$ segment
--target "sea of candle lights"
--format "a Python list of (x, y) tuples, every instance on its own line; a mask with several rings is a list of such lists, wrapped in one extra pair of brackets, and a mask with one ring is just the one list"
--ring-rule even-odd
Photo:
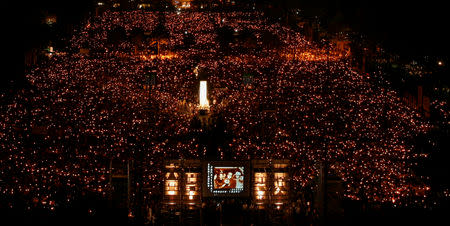
[[(355, 71), (346, 57), (335, 53), (332, 46), (307, 42), (301, 34), (279, 24), (268, 22), (260, 12), (229, 12), (223, 13), (201, 12), (108, 12), (91, 18), (83, 24), (70, 41), (71, 45), (33, 69), (26, 76), (30, 86), (19, 91), (13, 96), (2, 94), (0, 113), (0, 177), (5, 183), (1, 185), (0, 195), (4, 197), (20, 197), (30, 208), (41, 206), (52, 210), (63, 202), (70, 203), (78, 195), (91, 191), (105, 197), (109, 189), (109, 160), (113, 158), (123, 160), (138, 159), (144, 163), (144, 187), (160, 188), (162, 160), (172, 158), (198, 158), (204, 156), (204, 149), (199, 145), (198, 136), (204, 130), (191, 125), (198, 112), (198, 78), (194, 70), (198, 66), (208, 72), (208, 97), (210, 101), (212, 118), (219, 117), (225, 122), (225, 132), (233, 137), (221, 144), (220, 149), (230, 151), (234, 159), (292, 159), (294, 189), (310, 186), (318, 172), (320, 162), (326, 162), (332, 172), (344, 180), (346, 197), (379, 202), (389, 202), (399, 205), (424, 204), (429, 188), (425, 181), (418, 180), (412, 169), (419, 160), (419, 155), (414, 154), (413, 140), (419, 134), (428, 132), (430, 126), (422, 120), (419, 114), (401, 103), (398, 97), (377, 77)], [(135, 30), (152, 32), (161, 23), (168, 32), (167, 42), (160, 49), (175, 52), (176, 57), (164, 59), (145, 58), (134, 52), (135, 46), (131, 36)], [(250, 50), (237, 42), (230, 44), (231, 51), (222, 52), (216, 30), (223, 26), (232, 27), (236, 33), (245, 29), (253, 32), (257, 43), (261, 45), (264, 32), (270, 32), (280, 39), (281, 47), (276, 50), (265, 48)], [(157, 68), (156, 84), (148, 91), (145, 87), (147, 68)], [(111, 32), (121, 28), (127, 37), (119, 42), (111, 42)], [(180, 48), (187, 33), (194, 36), (195, 43), (188, 48)], [(251, 84), (243, 84), (243, 73), (252, 74)], [(79, 54), (80, 48), (89, 48), (90, 54)], [(10, 207), (14, 207), (14, 199), (7, 199)]]

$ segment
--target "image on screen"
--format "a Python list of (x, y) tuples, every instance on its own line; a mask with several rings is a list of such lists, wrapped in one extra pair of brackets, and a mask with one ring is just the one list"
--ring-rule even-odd
[(213, 178), (214, 184), (213, 188), (216, 190), (231, 189), (241, 190), (244, 189), (244, 168), (242, 167), (214, 167), (213, 170), (214, 176)]
[(207, 189), (205, 189), (205, 196), (211, 195), (214, 196), (238, 196), (247, 195), (247, 188), (248, 178), (246, 178), (245, 171), (247, 170), (245, 164), (241, 164), (234, 162), (222, 162), (218, 163), (207, 163), (205, 183)]

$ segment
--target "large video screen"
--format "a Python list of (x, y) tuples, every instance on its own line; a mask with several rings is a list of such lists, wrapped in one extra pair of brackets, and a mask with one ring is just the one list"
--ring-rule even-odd
[(225, 162), (208, 162), (206, 165), (206, 190), (203, 196), (243, 196), (248, 195), (248, 182), (250, 174), (248, 164), (244, 162), (234, 162), (229, 161)]
[(213, 177), (214, 183), (214, 188), (215, 190), (224, 189), (232, 189), (234, 193), (235, 192), (239, 192), (239, 191), (244, 189), (244, 167), (214, 167), (213, 169), (214, 179)]

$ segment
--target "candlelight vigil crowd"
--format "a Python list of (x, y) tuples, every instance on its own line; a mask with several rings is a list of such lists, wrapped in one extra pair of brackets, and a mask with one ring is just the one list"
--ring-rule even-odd
[[(430, 188), (425, 178), (418, 177), (413, 169), (421, 159), (427, 157), (415, 150), (414, 139), (430, 130), (429, 124), (413, 109), (405, 105), (379, 73), (361, 73), (353, 68), (349, 57), (325, 42), (310, 42), (299, 32), (265, 18), (262, 12), (181, 12), (107, 11), (99, 16), (91, 16), (78, 27), (66, 49), (57, 49), (45, 60), (26, 74), (27, 86), (12, 95), (3, 92), (0, 97), (0, 177), (2, 181), (0, 195), (8, 204), (8, 208), (18, 208), (16, 199), (22, 200), (20, 208), (28, 210), (38, 207), (53, 210), (59, 206), (68, 205), (79, 196), (90, 192), (105, 198), (109, 190), (110, 159), (138, 160), (144, 163), (143, 182), (140, 186), (156, 190), (161, 187), (163, 160), (172, 158), (179, 159), (202, 158), (206, 156), (208, 146), (199, 141), (199, 137), (220, 122), (223, 126), (222, 137), (216, 147), (218, 159), (227, 156), (232, 160), (265, 159), (290, 159), (292, 163), (294, 190), (310, 189), (319, 172), (319, 163), (326, 162), (331, 171), (343, 181), (345, 197), (355, 200), (415, 206), (425, 205)], [(198, 85), (201, 77), (208, 82), (208, 95), (212, 124), (208, 127), (200, 126), (198, 120)], [(157, 52), (140, 51), (150, 45), (150, 40), (157, 42)], [(156, 76), (151, 78), (152, 69)]]

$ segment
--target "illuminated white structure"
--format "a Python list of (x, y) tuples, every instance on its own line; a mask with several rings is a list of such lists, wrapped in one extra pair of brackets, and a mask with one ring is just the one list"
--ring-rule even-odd
[(171, 196), (179, 195), (178, 194), (179, 187), (178, 182), (178, 173), (174, 172), (168, 172), (170, 173), (166, 173), (165, 190), (166, 195)]
[(180, 204), (192, 206), (199, 205), (201, 204), (201, 160), (170, 160), (165, 162), (165, 173), (164, 184), (163, 203), (171, 208), (173, 208)]
[(209, 110), (210, 106), (209, 107), (209, 102), (207, 98), (207, 81), (200, 81), (199, 99), (199, 108), (202, 110)]
[(257, 206), (258, 205), (264, 204), (264, 202), (267, 198), (266, 192), (267, 188), (266, 184), (267, 178), (267, 173), (265, 172), (255, 172), (254, 175), (254, 194)]

